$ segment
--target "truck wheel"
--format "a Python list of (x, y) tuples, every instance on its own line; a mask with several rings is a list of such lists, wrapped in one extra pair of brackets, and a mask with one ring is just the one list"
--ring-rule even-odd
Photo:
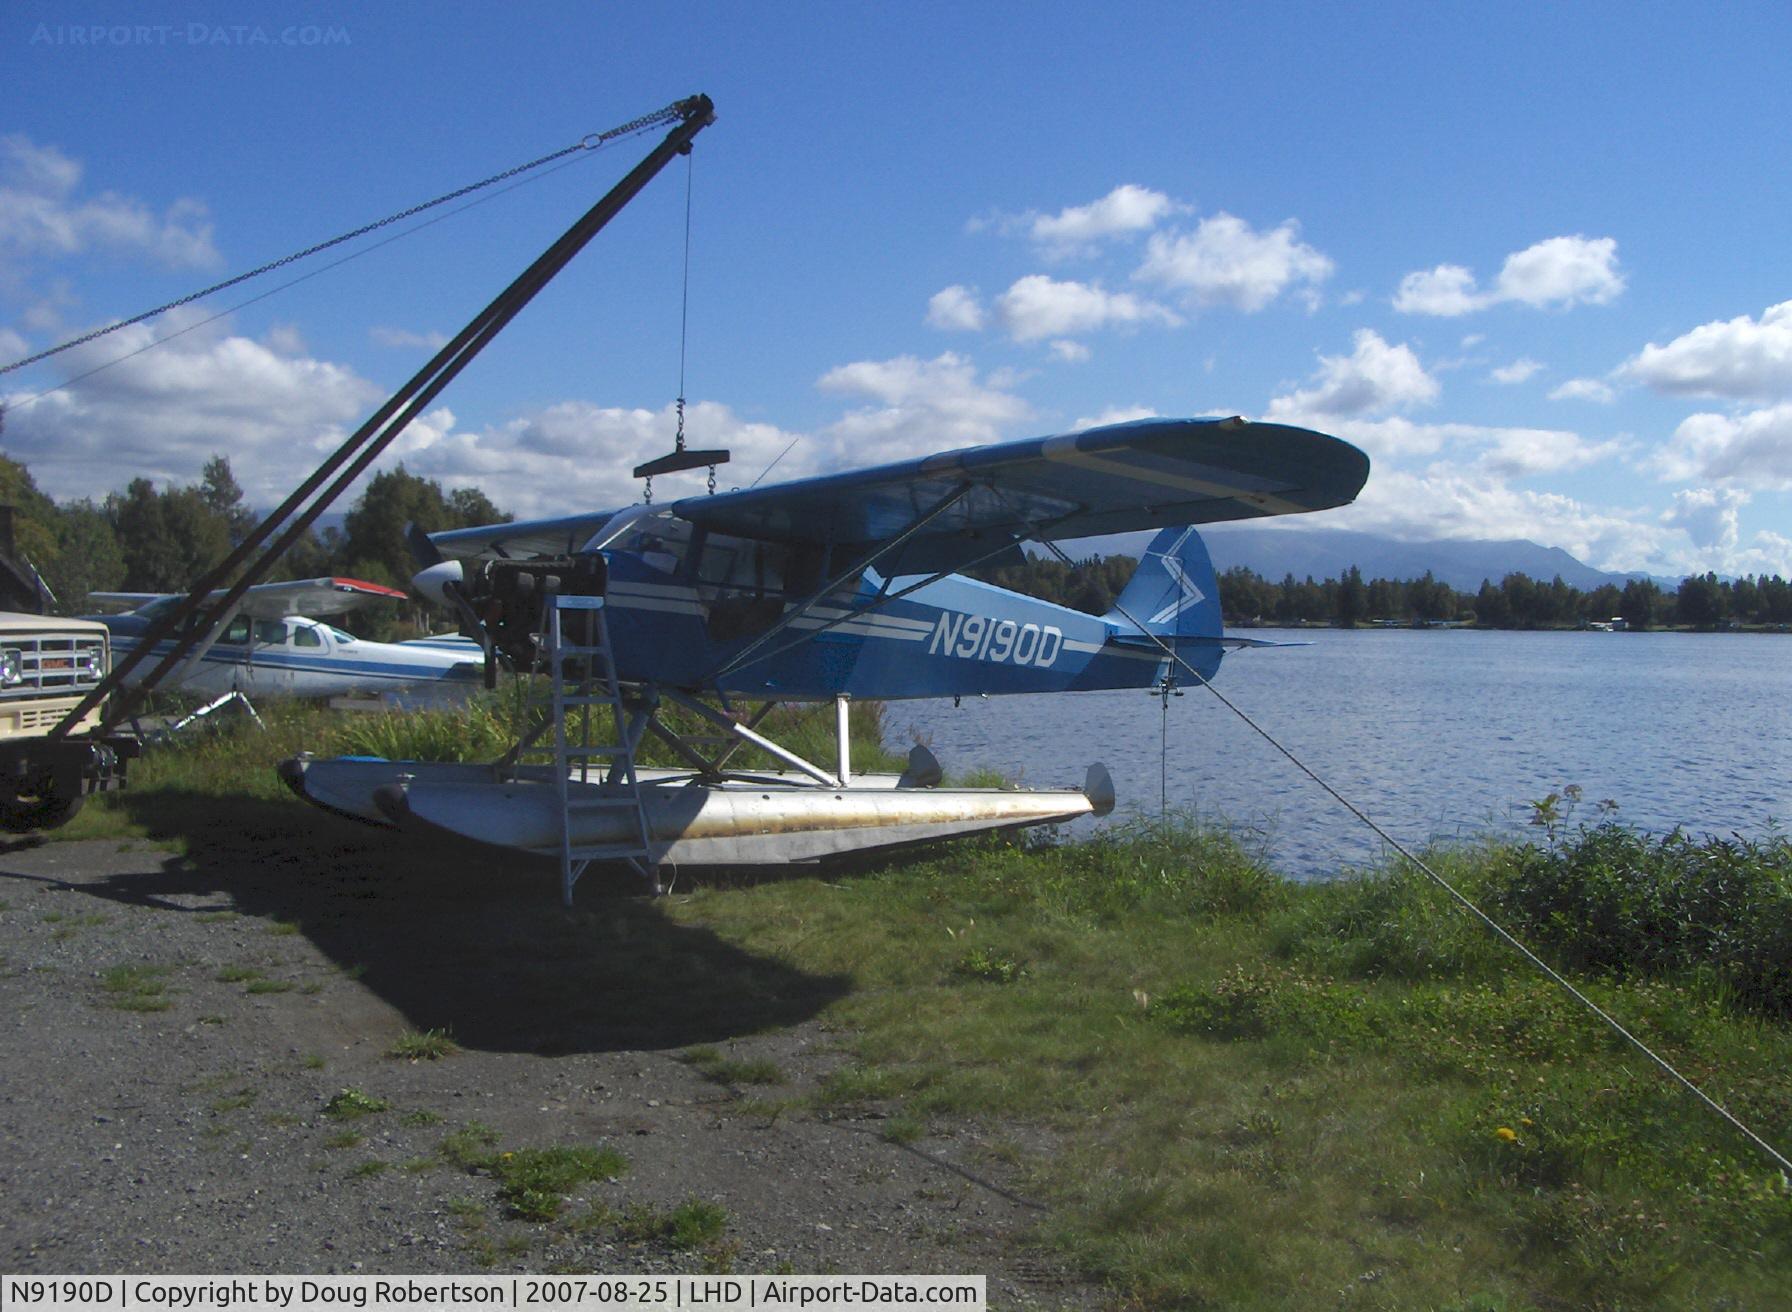
[(37, 799), (15, 799), (0, 804), (0, 830), (13, 833), (19, 833), (57, 828), (67, 823), (81, 808), (86, 798), (79, 796), (68, 797), (51, 796)]

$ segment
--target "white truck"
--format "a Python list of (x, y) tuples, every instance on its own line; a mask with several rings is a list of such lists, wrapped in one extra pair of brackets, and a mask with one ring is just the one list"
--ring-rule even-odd
[(94, 736), (101, 717), (97, 706), (64, 736), (51, 737), (53, 730), (103, 678), (109, 667), (108, 633), (103, 625), (89, 621), (13, 612), (0, 612), (0, 829), (13, 832), (56, 827), (74, 815), (89, 794), (122, 787), (134, 742)]
[(56, 827), (72, 817), (91, 793), (123, 787), (127, 761), (136, 755), (136, 740), (97, 735), (102, 709), (97, 706), (64, 733), (52, 733), (110, 670), (109, 633), (101, 623), (45, 615), (54, 599), (38, 572), (14, 546), (14, 507), (0, 503), (0, 831), (18, 832)]

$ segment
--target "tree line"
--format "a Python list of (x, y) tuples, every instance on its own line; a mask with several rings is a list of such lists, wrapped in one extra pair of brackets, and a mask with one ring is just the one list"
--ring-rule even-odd
[[(182, 592), (223, 561), (257, 523), (225, 456), (213, 455), (193, 485), (159, 487), (142, 476), (101, 500), (85, 499), (57, 503), (38, 489), (26, 465), (0, 455), (0, 503), (13, 506), (15, 549), (35, 566), (54, 594), (59, 614), (92, 612), (87, 596), (94, 591)], [(402, 466), (373, 476), (338, 526), (308, 531), (275, 565), (266, 582), (337, 575), (403, 588), (419, 567), (408, 547), (405, 527), (414, 522), (428, 533), (511, 520), (483, 492), (473, 488), (446, 490), (435, 480), (413, 475)], [(370, 606), (336, 621), (366, 637), (389, 637), (430, 628), (432, 617), (420, 601), (397, 613), (390, 606)]]
[[(1218, 575), (1222, 613), (1229, 624), (1328, 624), (1348, 627), (1366, 623), (1458, 623), (1498, 629), (1570, 628), (1622, 618), (1630, 629), (1677, 627), (1713, 629), (1733, 624), (1767, 626), (1792, 625), (1792, 584), (1775, 574), (1724, 580), (1711, 573), (1689, 576), (1672, 592), (1644, 578), (1582, 590), (1566, 583), (1559, 575), (1546, 583), (1515, 571), (1472, 592), (1458, 591), (1428, 572), (1420, 579), (1364, 579), (1356, 566), (1323, 581), (1288, 574), (1277, 583), (1246, 567), (1233, 567)], [(1024, 564), (972, 571), (986, 581), (1092, 614), (1106, 614), (1129, 579), (1136, 562), (1131, 556), (1093, 556), (1070, 564), (1055, 559), (1029, 558)]]
[[(1428, 573), (1416, 580), (1364, 579), (1355, 566), (1338, 578), (1269, 580), (1247, 567), (1233, 567), (1218, 576), (1222, 613), (1230, 624), (1461, 623), (1500, 629), (1564, 628), (1622, 618), (1630, 628), (1792, 625), (1792, 584), (1775, 574), (1724, 580), (1711, 573), (1689, 576), (1672, 592), (1641, 578), (1580, 591), (1558, 576), (1546, 583), (1514, 572), (1471, 593), (1456, 590)], [(64, 615), (90, 611), (87, 594), (94, 591), (183, 592), (230, 553), (257, 522), (224, 455), (213, 455), (193, 485), (159, 487), (141, 476), (107, 497), (56, 503), (38, 489), (25, 465), (0, 454), (0, 503), (14, 506), (15, 546), (42, 574)], [(479, 488), (444, 489), (437, 481), (411, 474), (402, 466), (373, 476), (338, 526), (309, 532), (277, 563), (268, 581), (342, 574), (403, 589), (417, 568), (405, 537), (412, 522), (428, 533), (511, 520)], [(1054, 558), (1028, 558), (1023, 564), (973, 569), (973, 577), (1095, 615), (1108, 612), (1132, 575), (1135, 557), (1095, 555), (1069, 564)], [(415, 601), (404, 615), (369, 606), (344, 624), (367, 636), (392, 636), (443, 622)]]

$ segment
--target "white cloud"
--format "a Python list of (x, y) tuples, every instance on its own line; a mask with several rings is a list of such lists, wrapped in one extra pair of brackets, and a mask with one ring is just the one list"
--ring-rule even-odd
[(1167, 195), (1133, 184), (1123, 184), (1089, 205), (1066, 208), (1054, 216), (1034, 216), (1030, 230), (1031, 238), (1049, 251), (1066, 254), (1105, 238), (1128, 235), (1152, 229), (1163, 218), (1177, 208)]
[(1066, 339), (1059, 339), (1051, 342), (1049, 348), (1054, 358), (1065, 363), (1085, 363), (1091, 358), (1091, 350), (1082, 343)]
[(1489, 303), (1476, 289), (1475, 279), (1469, 269), (1455, 265), (1441, 265), (1431, 270), (1409, 273), (1403, 278), (1393, 302), (1395, 310), (1405, 313), (1452, 317), (1471, 312)]
[(1508, 365), (1493, 369), (1490, 374), (1492, 380), (1501, 384), (1508, 385), (1523, 383), (1545, 368), (1542, 363), (1528, 357), (1519, 359)]
[(1191, 306), (1228, 305), (1247, 312), (1260, 311), (1293, 285), (1315, 286), (1330, 277), (1334, 263), (1317, 249), (1298, 241), (1299, 225), (1292, 219), (1267, 232), (1254, 231), (1244, 220), (1223, 212), (1202, 221), (1193, 233), (1154, 234), (1149, 242), (1146, 259), (1134, 277), (1181, 292)]
[(1664, 479), (1678, 481), (1695, 480), (1717, 483), (1739, 481), (1754, 489), (1792, 489), (1792, 400), (1772, 407), (1736, 415), (1698, 413), (1683, 419), (1668, 443), (1657, 452), (1648, 465)]
[(1108, 327), (1155, 323), (1173, 327), (1182, 321), (1174, 312), (1154, 302), (1126, 293), (1111, 293), (1096, 284), (1056, 280), (1044, 275), (1028, 275), (1019, 279), (996, 300), (995, 313), (1014, 340), (1022, 342), (1087, 333)]
[(374, 326), (368, 330), (371, 340), (378, 345), (391, 348), (438, 351), (449, 341), (448, 335), (435, 331), (420, 332), (389, 326)]
[(1484, 429), (1487, 444), (1477, 463), (1479, 467), (1498, 477), (1515, 478), (1571, 472), (1620, 454), (1624, 444), (1616, 438), (1600, 443), (1590, 443), (1575, 433), (1561, 430), (1514, 428)]
[(986, 380), (979, 379), (971, 361), (950, 352), (927, 361), (909, 355), (881, 361), (860, 361), (838, 367), (821, 376), (816, 385), (825, 391), (867, 398), (873, 403), (847, 414), (822, 434), (823, 466), (831, 468), (880, 463), (952, 448), (984, 444), (1009, 435), (1009, 428), (1032, 413), (1025, 401)]
[(975, 292), (960, 285), (953, 285), (939, 291), (930, 298), (926, 324), (943, 331), (980, 331), (985, 324), (985, 312)]
[(1371, 329), (1363, 328), (1354, 333), (1354, 348), (1351, 356), (1322, 357), (1312, 387), (1272, 399), (1268, 412), (1270, 418), (1285, 419), (1306, 416), (1346, 416), (1406, 408), (1434, 401), (1440, 389), (1408, 345), (1391, 346)]
[(1792, 577), (1792, 538), (1764, 530), (1754, 534), (1750, 546), (1731, 552), (1725, 566), (1725, 572), (1741, 575), (1776, 575), (1782, 578)]
[[(285, 353), (286, 334), (275, 333), (273, 343), (230, 335), (221, 320), (126, 359), (72, 387), (8, 409), (6, 439), (9, 453), (28, 464), (41, 487), (56, 498), (102, 495), (140, 473), (159, 482), (194, 482), (211, 453), (226, 454), (252, 505), (275, 505), (372, 409), (385, 392), (344, 365)], [(70, 375), (153, 341), (152, 328), (141, 324), (121, 329), (100, 343), (73, 350), (58, 358)], [(166, 315), (165, 326), (198, 321), (198, 310)]]
[[(725, 404), (703, 401), (687, 407), (687, 440), (695, 446), (730, 448), (733, 460), (717, 472), (721, 486), (747, 485), (776, 460), (774, 482), (997, 440), (1030, 412), (1023, 402), (980, 377), (971, 363), (949, 352), (929, 361), (911, 357), (849, 363), (826, 373), (816, 384), (824, 391), (869, 401), (818, 433), (802, 434), (743, 419)], [(500, 424), (464, 431), (445, 407), (419, 417), (395, 446), (386, 463), (402, 459), (410, 471), (452, 485), (478, 485), (502, 507), (532, 518), (639, 501), (642, 485), (630, 476), (631, 467), (672, 448), (676, 424), (674, 405), (652, 409), (605, 406), (569, 399)], [(701, 493), (705, 472), (655, 479), (656, 503)]]
[(1616, 266), (1616, 240), (1610, 237), (1591, 239), (1578, 235), (1550, 238), (1507, 257), (1498, 280), (1497, 300), (1519, 302), (1536, 308), (1609, 303), (1624, 291), (1625, 279)]
[[(624, 505), (640, 500), (643, 484), (631, 476), (632, 467), (673, 448), (677, 418), (674, 404), (655, 409), (601, 406), (583, 400), (568, 400), (478, 431), (460, 429), (451, 410), (438, 407), (415, 420), (382, 463), (402, 461), (411, 472), (454, 486), (478, 486), (499, 506), (526, 519)], [(720, 486), (746, 485), (773, 463), (797, 435), (771, 425), (741, 420), (727, 405), (700, 401), (686, 409), (686, 437), (694, 446), (728, 448), (733, 459), (717, 470)], [(777, 465), (774, 482), (815, 472), (820, 452), (814, 442), (799, 441)], [(656, 479), (655, 502), (665, 502), (702, 493), (706, 470)]]
[(1697, 550), (1722, 559), (1734, 550), (1740, 539), (1739, 510), (1750, 501), (1749, 494), (1738, 489), (1703, 488), (1686, 490), (1676, 493), (1673, 506), (1662, 515), (1662, 522), (1684, 532)]
[(171, 268), (210, 267), (220, 263), (206, 206), (186, 197), (170, 203), (159, 217), (143, 201), (108, 191), (84, 198), (76, 195), (82, 176), (81, 164), (56, 150), (16, 133), (0, 137), (0, 264), (17, 265), (30, 257), (100, 252), (145, 256)]
[(1075, 419), (1068, 430), (1072, 432), (1157, 417), (1159, 412), (1152, 408), (1134, 405), (1110, 407), (1092, 416), (1083, 416)]
[(1327, 522), (1339, 527), (1386, 534), (1408, 540), (1453, 539), (1526, 540), (1562, 548), (1584, 562), (1605, 570), (1644, 570), (1668, 575), (1689, 567), (1692, 559), (1678, 532), (1645, 510), (1600, 508), (1561, 494), (1515, 489), (1489, 469), (1438, 462), (1421, 471), (1379, 467), (1356, 503), (1327, 514)]
[(1615, 393), (1609, 385), (1601, 380), (1589, 378), (1576, 378), (1564, 382), (1548, 394), (1549, 400), (1582, 400), (1602, 404), (1610, 404), (1615, 398)]
[(1621, 375), (1670, 394), (1770, 400), (1792, 394), (1792, 300), (1766, 308), (1758, 321), (1747, 316), (1704, 324), (1661, 347), (1651, 343), (1620, 368)]
[(1393, 300), (1394, 308), (1403, 313), (1455, 317), (1502, 303), (1519, 303), (1538, 308), (1566, 308), (1579, 304), (1607, 304), (1623, 292), (1626, 281), (1617, 266), (1615, 238), (1589, 238), (1579, 235), (1548, 238), (1507, 257), (1494, 287), (1482, 292), (1472, 272), (1461, 265), (1447, 264), (1405, 275)]
[(1386, 473), (1385, 462), (1448, 454), (1457, 460), (1457, 468), (1502, 480), (1578, 470), (1622, 453), (1623, 443), (1616, 439), (1593, 444), (1572, 431), (1446, 423), (1420, 424), (1399, 416), (1377, 419), (1313, 416), (1314, 423), (1366, 450), (1377, 463), (1375, 479)]

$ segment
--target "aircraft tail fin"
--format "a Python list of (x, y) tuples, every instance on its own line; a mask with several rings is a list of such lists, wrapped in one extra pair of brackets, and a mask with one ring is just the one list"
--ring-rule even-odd
[(1165, 528), (1151, 541), (1116, 605), (1104, 618), (1130, 629), (1129, 614), (1153, 634), (1166, 639), (1218, 639), (1223, 631), (1218, 584), (1207, 548), (1194, 526)]

